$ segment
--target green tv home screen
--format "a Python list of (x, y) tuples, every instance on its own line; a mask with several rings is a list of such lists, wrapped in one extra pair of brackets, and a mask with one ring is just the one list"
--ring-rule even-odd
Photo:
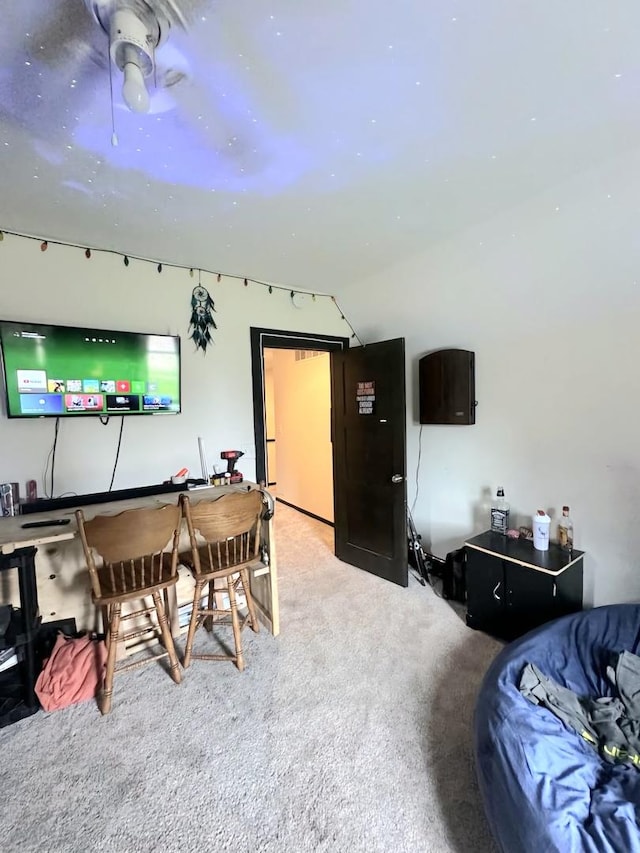
[(180, 339), (176, 336), (147, 334), (2, 321), (0, 328), (8, 417), (25, 417), (178, 413), (180, 409)]

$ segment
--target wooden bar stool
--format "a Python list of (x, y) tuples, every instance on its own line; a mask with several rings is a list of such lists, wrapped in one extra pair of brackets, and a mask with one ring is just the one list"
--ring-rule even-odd
[[(256, 634), (259, 628), (255, 605), (251, 595), (248, 571), (250, 566), (258, 561), (261, 535), (262, 495), (259, 490), (229, 493), (215, 500), (203, 500), (192, 504), (186, 494), (181, 494), (180, 501), (189, 532), (191, 554), (181, 554), (181, 562), (189, 568), (195, 579), (193, 604), (184, 655), (183, 666), (187, 669), (192, 659), (213, 660), (232, 660), (241, 672), (245, 666), (241, 636), (242, 629), (248, 624)], [(235, 653), (223, 654), (218, 653), (194, 654), (192, 650), (196, 629), (202, 624), (212, 633), (214, 624), (232, 625)], [(225, 579), (229, 603), (229, 608), (216, 607), (215, 579)], [(247, 614), (242, 620), (238, 613), (236, 593), (240, 591), (246, 596)], [(207, 607), (202, 606), (203, 592), (208, 585)]]
[[(111, 708), (114, 676), (163, 657), (169, 657), (171, 678), (178, 684), (181, 680), (181, 672), (160, 591), (164, 590), (166, 605), (168, 588), (177, 582), (178, 548), (181, 520), (181, 510), (179, 505), (132, 509), (113, 516), (97, 516), (87, 522), (81, 509), (75, 513), (91, 581), (93, 602), (104, 610), (107, 651), (107, 663), (104, 684), (98, 703), (102, 713), (107, 714)], [(135, 638), (159, 630), (165, 652), (116, 668), (116, 654), (118, 642)], [(121, 624), (126, 620), (142, 616), (149, 617), (150, 626), (120, 634)], [(122, 615), (121, 610), (123, 602), (142, 599), (150, 595), (154, 603), (133, 612)], [(94, 551), (102, 558), (102, 564), (96, 565)], [(170, 553), (164, 550), (171, 540), (172, 545)], [(157, 625), (150, 618), (155, 613)]]

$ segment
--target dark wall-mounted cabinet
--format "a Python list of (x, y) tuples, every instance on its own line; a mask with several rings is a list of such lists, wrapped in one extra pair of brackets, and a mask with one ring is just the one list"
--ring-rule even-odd
[(467, 625), (502, 638), (511, 640), (544, 623), (563, 615), (582, 609), (583, 580), (583, 552), (574, 551), (569, 554), (554, 544), (545, 552), (535, 550), (530, 541), (512, 540), (499, 534), (488, 532), (474, 537), (466, 542)]
[(419, 415), (421, 424), (433, 424), (466, 425), (475, 423), (475, 353), (461, 349), (442, 349), (423, 356), (419, 362)]

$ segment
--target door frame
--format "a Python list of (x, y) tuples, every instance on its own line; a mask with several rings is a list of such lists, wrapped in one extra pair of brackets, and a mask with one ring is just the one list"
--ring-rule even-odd
[(320, 334), (250, 327), (252, 381), (254, 418), (254, 429), (256, 460), (256, 482), (266, 482), (267, 452), (264, 377), (264, 348), (308, 350), (326, 352), (349, 349), (350, 338)]

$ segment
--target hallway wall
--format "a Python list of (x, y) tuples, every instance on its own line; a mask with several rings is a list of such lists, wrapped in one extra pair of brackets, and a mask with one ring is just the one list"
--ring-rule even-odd
[(277, 460), (277, 493), (278, 497), (327, 521), (333, 521), (333, 479), (330, 425), (331, 393), (330, 388), (330, 357), (328, 353), (305, 353), (305, 358), (295, 357), (298, 351), (273, 349), (272, 353), (273, 399)]

